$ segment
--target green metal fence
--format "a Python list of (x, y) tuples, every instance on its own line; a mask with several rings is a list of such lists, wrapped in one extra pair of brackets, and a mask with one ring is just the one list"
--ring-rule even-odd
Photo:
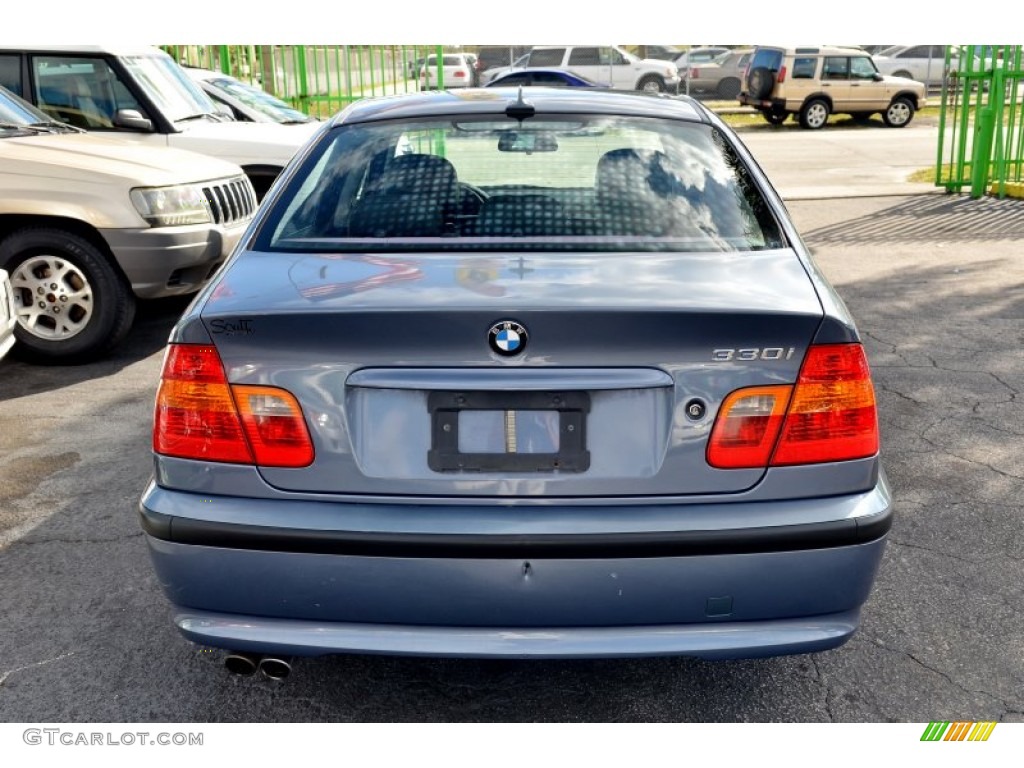
[(170, 45), (162, 47), (180, 63), (224, 72), (244, 81), (255, 84), (306, 113), (319, 117), (327, 117), (357, 99), (419, 91), (419, 73), (424, 59), (431, 54), (441, 54), (447, 47), (438, 45), (416, 46), (262, 46), (240, 45)]
[(1024, 192), (1024, 136), (1024, 72), (1022, 68), (1022, 46), (960, 46), (947, 48), (945, 65), (946, 83), (942, 93), (936, 183), (951, 192), (960, 192), (969, 187), (971, 196), (977, 198), (989, 193), (1002, 197), (1008, 194), (1019, 196)]

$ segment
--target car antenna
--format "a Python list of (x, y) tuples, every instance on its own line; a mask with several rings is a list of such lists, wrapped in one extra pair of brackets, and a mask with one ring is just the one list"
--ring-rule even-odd
[(520, 120), (535, 116), (535, 109), (534, 105), (526, 101), (523, 97), (523, 87), (521, 84), (519, 88), (517, 100), (509, 104), (506, 108), (505, 112), (506, 116)]

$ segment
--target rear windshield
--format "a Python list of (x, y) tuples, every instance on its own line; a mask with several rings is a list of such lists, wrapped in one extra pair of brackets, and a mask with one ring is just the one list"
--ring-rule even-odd
[(775, 49), (759, 49), (754, 53), (751, 65), (751, 69), (758, 68), (766, 68), (773, 72), (778, 72), (781, 66), (783, 58), (783, 51)]
[(573, 116), (564, 118), (433, 120), (418, 122), (387, 122), (341, 126), (324, 138), (282, 194), (261, 231), (256, 247), (261, 250), (395, 253), (426, 250), (663, 251), (737, 251), (781, 247), (783, 236), (764, 199), (726, 138), (710, 125), (659, 119)]

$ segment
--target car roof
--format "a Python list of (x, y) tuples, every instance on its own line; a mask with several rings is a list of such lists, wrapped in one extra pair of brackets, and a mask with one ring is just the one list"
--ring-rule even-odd
[[(466, 88), (455, 91), (433, 91), (358, 100), (331, 119), (332, 126), (389, 119), (411, 119), (450, 115), (487, 115), (504, 116), (506, 107), (517, 100), (520, 87), (496, 88)], [(709, 122), (704, 109), (694, 100), (685, 96), (662, 96), (629, 91), (585, 89), (530, 87), (523, 98), (541, 114), (608, 114), (643, 117), (669, 118), (705, 122)]]
[(226, 79), (231, 80), (237, 79), (232, 76), (218, 71), (188, 66), (183, 66), (183, 68), (193, 79), (200, 80)]
[(776, 50), (784, 52), (787, 55), (869, 55), (864, 49), (856, 46), (818, 45), (793, 46), (767, 45), (757, 46), (757, 50)]
[(20, 45), (0, 44), (0, 50), (7, 52), (60, 53), (71, 54), (86, 54), (124, 56), (153, 55), (165, 52), (153, 46), (127, 45)]

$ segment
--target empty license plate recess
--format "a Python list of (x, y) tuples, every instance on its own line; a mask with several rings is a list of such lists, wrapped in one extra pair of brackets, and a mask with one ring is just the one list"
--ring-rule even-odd
[(431, 422), (431, 448), (428, 454), (428, 466), (435, 472), (583, 472), (590, 467), (590, 454), (586, 447), (586, 416), (590, 409), (590, 398), (587, 392), (494, 391), (466, 392), (434, 391), (427, 396)]

